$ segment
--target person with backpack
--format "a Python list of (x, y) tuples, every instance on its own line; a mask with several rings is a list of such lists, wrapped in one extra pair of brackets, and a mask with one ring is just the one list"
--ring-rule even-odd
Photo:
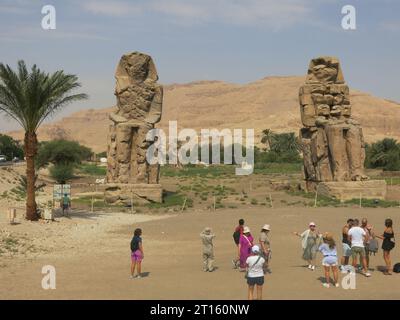
[(238, 256), (240, 265), (239, 266), (239, 271), (245, 271), (246, 269), (246, 261), (248, 257), (249, 257), (251, 253), (251, 249), (253, 246), (253, 242), (254, 240), (250, 232), (250, 231), (249, 227), (245, 226), (243, 230), (243, 235), (242, 233), (239, 240), (238, 251)]
[[(233, 239), (235, 244), (238, 249), (239, 246), (240, 237), (243, 233), (244, 225), (245, 222), (244, 219), (239, 219), (239, 224), (235, 229), (234, 233), (233, 234)], [(236, 258), (232, 260), (232, 264), (234, 269), (237, 269), (239, 265), (239, 258)]]
[(385, 220), (385, 229), (383, 235), (379, 235), (375, 236), (383, 240), (382, 244), (383, 256), (386, 266), (386, 271), (383, 273), (386, 275), (392, 275), (391, 260), (390, 254), (391, 250), (395, 247), (395, 241), (393, 227), (393, 223), (392, 219), (389, 218)]
[(210, 272), (214, 271), (214, 257), (213, 240), (216, 236), (212, 233), (212, 229), (208, 227), (207, 227), (201, 232), (200, 236), (202, 240), (203, 250), (203, 271), (206, 272)]
[(323, 237), (323, 244), (320, 245), (318, 250), (323, 254), (323, 258), (322, 263), (324, 270), (326, 282), (322, 285), (327, 288), (331, 287), (330, 286), (330, 272), (331, 270), (333, 275), (334, 281), (334, 286), (339, 288), (338, 279), (338, 261), (336, 245), (334, 240), (332, 234), (326, 232)]
[(259, 246), (255, 245), (251, 247), (251, 254), (247, 257), (246, 262), (246, 267), (247, 269), (246, 276), (248, 287), (248, 300), (253, 300), (254, 294), (254, 288), (256, 285), (257, 289), (256, 294), (257, 300), (262, 300), (262, 293), (264, 281), (264, 273), (263, 268), (265, 260), (260, 254), (260, 250)]
[[(131, 279), (137, 278), (141, 278), (141, 265), (142, 261), (144, 258), (144, 254), (141, 235), (142, 235), (142, 229), (138, 228), (134, 230), (134, 235), (132, 239), (130, 244), (131, 250)], [(136, 266), (137, 264), (137, 274), (135, 277), (134, 274)]]

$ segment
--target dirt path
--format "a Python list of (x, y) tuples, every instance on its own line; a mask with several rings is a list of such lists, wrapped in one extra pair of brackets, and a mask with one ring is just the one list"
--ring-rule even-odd
[[(400, 275), (386, 276), (375, 270), (370, 279), (357, 275), (356, 290), (345, 290), (341, 288), (324, 289), (319, 279), (322, 275), (319, 255), (317, 271), (312, 272), (303, 267), (299, 239), (289, 233), (293, 231), (303, 231), (311, 219), (318, 224), (320, 231), (333, 231), (338, 241), (341, 227), (348, 217), (367, 217), (377, 231), (381, 231), (384, 218), (391, 216), (394, 220), (395, 230), (399, 230), (400, 220), (399, 209), (315, 208), (287, 208), (273, 209), (250, 208), (242, 209), (219, 210), (215, 212), (199, 211), (189, 211), (177, 216), (156, 216), (150, 221), (145, 221), (149, 216), (118, 214), (99, 216), (87, 221), (85, 227), (80, 224), (81, 232), (72, 232), (73, 228), (67, 227), (62, 232), (59, 225), (47, 241), (51, 243), (57, 235), (64, 237), (64, 245), (60, 244), (48, 252), (29, 258), (0, 258), (0, 299), (212, 299), (246, 299), (246, 284), (242, 273), (232, 269), (230, 262), (235, 253), (232, 238), (232, 230), (237, 220), (243, 216), (256, 237), (259, 232), (258, 228), (266, 222), (272, 225), (272, 275), (267, 275), (264, 290), (264, 299), (400, 299)], [(146, 278), (129, 280), (129, 242), (135, 226), (143, 227), (143, 239), (146, 256), (143, 265), (143, 271), (149, 273)], [(214, 273), (204, 273), (202, 269), (199, 233), (206, 226), (211, 226), (216, 233), (215, 250), (217, 269)], [(57, 288), (53, 290), (42, 290), (41, 285), (43, 265), (54, 265), (57, 273)], [(380, 253), (371, 259), (371, 267), (376, 268), (384, 263)], [(397, 247), (393, 253), (393, 262), (400, 262), (400, 252)], [(77, 234), (87, 234), (80, 238)]]

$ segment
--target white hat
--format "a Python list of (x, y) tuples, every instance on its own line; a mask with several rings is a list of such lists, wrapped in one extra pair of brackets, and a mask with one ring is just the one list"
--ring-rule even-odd
[(262, 228), (264, 230), (270, 231), (270, 225), (269, 224), (265, 224)]
[(311, 226), (315, 226), (317, 225), (313, 222), (310, 222), (309, 224), (309, 228)]
[(243, 230), (243, 233), (250, 233), (250, 228), (246, 226), (245, 226)]
[(260, 249), (258, 245), (255, 245), (251, 248), (253, 254), (254, 253), (259, 253), (260, 251)]

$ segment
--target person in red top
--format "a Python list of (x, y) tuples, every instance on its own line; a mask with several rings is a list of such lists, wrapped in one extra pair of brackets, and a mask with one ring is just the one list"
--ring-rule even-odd
[[(245, 223), (244, 219), (240, 219), (239, 221), (239, 225), (235, 228), (235, 230), (233, 234), (233, 238), (237, 248), (238, 248), (239, 244), (240, 237), (243, 233), (244, 227), (244, 223)], [(232, 260), (233, 268), (236, 269), (238, 268), (239, 260), (240, 259), (236, 258)]]

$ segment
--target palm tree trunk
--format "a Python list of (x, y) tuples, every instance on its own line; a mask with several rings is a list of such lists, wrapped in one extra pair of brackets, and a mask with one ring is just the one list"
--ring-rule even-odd
[(37, 152), (37, 143), (38, 145), (37, 137), (35, 132), (26, 132), (24, 142), (24, 148), (26, 160), (26, 169), (27, 185), (26, 216), (27, 219), (33, 221), (38, 219), (36, 202), (35, 201), (35, 175), (34, 158)]

